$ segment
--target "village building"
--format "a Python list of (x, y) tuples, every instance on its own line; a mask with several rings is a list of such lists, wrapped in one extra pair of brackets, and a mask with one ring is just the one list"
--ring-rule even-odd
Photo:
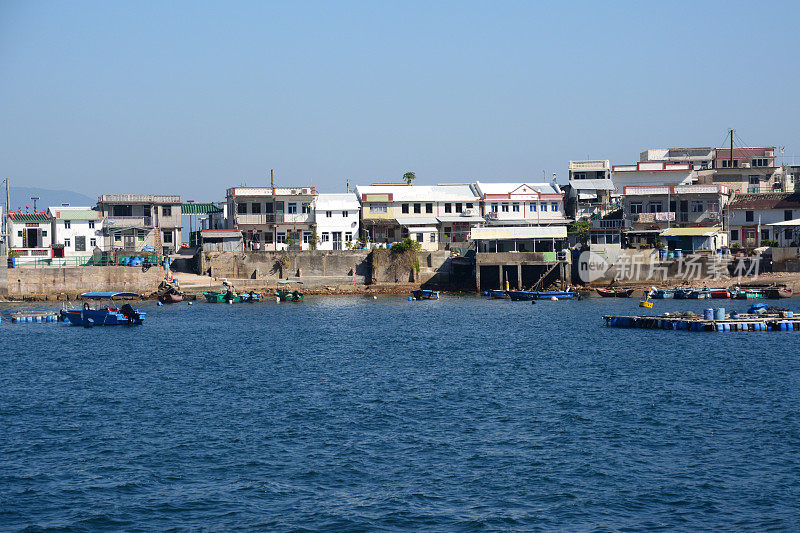
[(362, 232), (367, 240), (376, 243), (391, 243), (410, 238), (419, 242), (423, 250), (451, 249), (451, 247), (467, 247), (471, 229), (485, 221), (480, 215), (480, 196), (470, 184), (437, 185), (433, 186), (397, 184), (374, 184), (369, 186), (358, 186), (355, 191), (361, 203)]
[(314, 186), (278, 187), (248, 187), (243, 186), (228, 188), (226, 192), (227, 229), (239, 229), (243, 234), (245, 250), (308, 250), (312, 248), (311, 242), (314, 231), (314, 215), (312, 206), (317, 196)]
[(64, 205), (48, 207), (48, 212), (52, 219), (52, 235), (53, 259), (59, 258), (85, 260), (91, 258), (96, 250), (101, 250), (104, 243), (103, 232), (103, 218), (100, 212), (89, 206), (73, 206)]
[(714, 168), (715, 150), (710, 147), (675, 147), (677, 148), (649, 149), (640, 153), (640, 162), (661, 162), (659, 161), (686, 163), (690, 164), (693, 170), (704, 170)]
[(728, 224), (731, 245), (736, 244), (746, 248), (754, 248), (759, 246), (768, 245), (769, 241), (775, 241), (780, 246), (798, 246), (798, 229), (800, 225), (800, 193), (746, 193), (736, 195), (728, 206), (726, 219)]
[(725, 185), (734, 193), (760, 193), (787, 192), (786, 176), (780, 168), (776, 167), (775, 154), (775, 147), (734, 147), (732, 152), (730, 148), (716, 148), (713, 170), (703, 170), (698, 173), (698, 179), (700, 183), (717, 183)]
[(121, 194), (107, 194), (99, 197), (97, 207), (103, 218), (104, 251), (121, 250), (131, 252), (151, 251), (161, 254), (172, 254), (180, 247), (182, 226), (181, 213), (181, 199), (179, 195)]
[(568, 217), (579, 220), (602, 216), (617, 206), (618, 195), (614, 195), (614, 186), (611, 177), (611, 166), (608, 160), (569, 161), (569, 183), (565, 188), (565, 213)]
[(314, 202), (314, 218), (316, 226), (316, 250), (337, 250), (346, 249), (354, 246), (359, 237), (360, 204), (355, 193), (324, 193), (318, 195)]
[(50, 259), (52, 255), (52, 224), (53, 220), (48, 212), (9, 212), (7, 219), (8, 231), (10, 236), (9, 249), (17, 256), (16, 263), (34, 262), (43, 259)]
[(697, 172), (693, 169), (693, 162), (649, 161), (612, 166), (612, 178), (615, 189), (615, 194), (622, 194), (624, 187), (637, 186), (687, 185), (694, 183), (697, 178)]

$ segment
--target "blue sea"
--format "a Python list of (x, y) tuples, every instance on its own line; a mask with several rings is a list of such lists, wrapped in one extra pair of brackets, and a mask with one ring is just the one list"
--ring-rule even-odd
[[(47, 308), (47, 304), (0, 306), (0, 531), (101, 531), (206, 530), (312, 531), (705, 530), (800, 530), (800, 332), (700, 333), (605, 328), (602, 313), (638, 313), (637, 298), (527, 303), (447, 296), (438, 301), (409, 302), (401, 297), (309, 297), (302, 303), (139, 305), (148, 315), (144, 326), (83, 329), (62, 324), (11, 324), (9, 314), (20, 308)], [(702, 309), (714, 304), (745, 311), (749, 301), (656, 301), (654, 312)], [(800, 298), (779, 302), (800, 312)]]

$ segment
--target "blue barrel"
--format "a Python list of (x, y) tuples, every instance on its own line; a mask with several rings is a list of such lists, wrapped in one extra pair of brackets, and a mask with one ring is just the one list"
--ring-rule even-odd
[(681, 258), (682, 256), (682, 250), (678, 249), (676, 249), (675, 252), (675, 257), (677, 258)]
[(724, 307), (720, 307), (715, 310), (714, 315), (714, 319), (717, 320), (724, 320), (725, 318), (725, 309)]
[(668, 251), (666, 250), (661, 250), (660, 253), (660, 258), (663, 259), (667, 258), (668, 256)]
[(714, 310), (711, 308), (707, 309), (705, 309), (704, 314), (705, 321), (706, 320), (713, 320), (714, 318)]
[(723, 332), (724, 330), (724, 325), (722, 324), (716, 324), (716, 331), (719, 332)]
[(722, 325), (724, 326), (724, 331), (726, 332), (730, 332), (731, 330), (731, 325), (726, 323), (726, 324)]
[(787, 330), (789, 331), (793, 331), (794, 329), (794, 324), (790, 322), (788, 322), (787, 325)]
[(787, 318), (792, 318), (793, 316), (793, 311), (786, 311), (786, 314)]
[(783, 322), (781, 322), (779, 323), (780, 331), (786, 331), (788, 330), (787, 323)]

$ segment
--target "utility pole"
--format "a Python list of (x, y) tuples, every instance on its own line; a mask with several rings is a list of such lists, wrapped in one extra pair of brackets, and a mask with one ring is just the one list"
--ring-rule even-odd
[(730, 129), (730, 145), (729, 164), (729, 168), (733, 168), (733, 141), (734, 129)]
[(275, 186), (274, 179), (274, 169), (270, 169), (270, 173), (271, 187), (275, 188), (273, 187)]
[(6, 247), (10, 246), (10, 233), (8, 223), (8, 217), (10, 210), (10, 178), (5, 178), (6, 192), (6, 212), (3, 218), (2, 225), (5, 231), (6, 243)]

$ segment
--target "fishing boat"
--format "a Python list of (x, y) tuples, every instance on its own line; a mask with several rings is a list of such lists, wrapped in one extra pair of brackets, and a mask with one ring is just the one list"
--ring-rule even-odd
[(710, 289), (706, 288), (702, 288), (700, 289), (696, 289), (688, 293), (686, 297), (688, 299), (711, 299), (711, 293)]
[(726, 288), (712, 288), (710, 290), (711, 294), (711, 298), (718, 299), (727, 299), (731, 297), (731, 292)]
[(534, 291), (511, 290), (506, 291), (510, 299), (518, 301), (543, 300), (556, 298), (557, 299), (572, 299), (575, 295), (575, 291), (570, 290), (560, 291)]
[(676, 289), (652, 289), (650, 293), (650, 297), (656, 299), (670, 299), (674, 298)]
[(427, 290), (421, 289), (419, 290), (415, 290), (411, 292), (412, 298), (415, 300), (439, 300), (439, 291), (431, 290)]
[(785, 287), (769, 287), (764, 290), (765, 297), (771, 299), (788, 298), (792, 297), (793, 293), (792, 289), (784, 286)]
[(492, 299), (510, 299), (510, 294), (509, 296), (508, 291), (500, 289), (496, 289), (498, 290), (490, 290), (487, 295)]
[(739, 288), (737, 287), (733, 292), (731, 297), (737, 299), (759, 299), (765, 297), (764, 290), (760, 289), (754, 289), (750, 288), (746, 289)]
[(688, 299), (690, 294), (698, 289), (692, 287), (683, 287), (679, 288), (675, 288), (673, 298), (676, 299)]
[(243, 301), (242, 296), (238, 295), (230, 288), (222, 291), (204, 291), (203, 295), (208, 303), (239, 303)]
[[(61, 315), (64, 320), (68, 320), (73, 325), (79, 325), (85, 327), (119, 325), (139, 325), (143, 323), (146, 313), (133, 308), (129, 303), (121, 306), (111, 305), (104, 307), (92, 308), (88, 302), (84, 302), (81, 309), (65, 308), (61, 310)], [(109, 300), (109, 304), (114, 304), (115, 298), (138, 298), (139, 294), (126, 292), (89, 292), (81, 294), (81, 298), (85, 300)]]
[(241, 301), (245, 303), (253, 303), (261, 301), (263, 296), (262, 294), (254, 291), (249, 291), (251, 292), (244, 293), (240, 295)]
[(178, 288), (164, 280), (159, 287), (157, 298), (162, 304), (178, 303), (183, 300), (183, 294)]
[(633, 293), (635, 289), (632, 288), (628, 289), (597, 288), (596, 288), (596, 292), (602, 297), (609, 297), (626, 298), (630, 297)]
[(300, 289), (300, 287), (298, 287), (293, 290), (291, 284), (302, 285), (303, 282), (291, 280), (280, 280), (278, 282), (279, 286), (275, 294), (279, 301), (299, 302), (304, 300), (304, 295)]

